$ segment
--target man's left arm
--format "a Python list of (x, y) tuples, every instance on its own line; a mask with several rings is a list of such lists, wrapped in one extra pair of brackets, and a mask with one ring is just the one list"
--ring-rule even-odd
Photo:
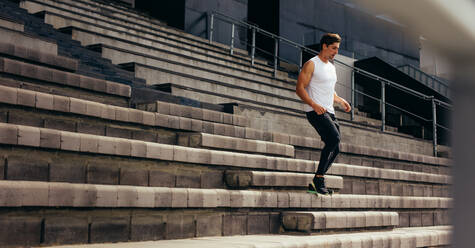
[(347, 112), (351, 111), (351, 107), (349, 103), (344, 99), (340, 97), (336, 94), (336, 91), (334, 94), (334, 103), (337, 103), (341, 105), (345, 112)]

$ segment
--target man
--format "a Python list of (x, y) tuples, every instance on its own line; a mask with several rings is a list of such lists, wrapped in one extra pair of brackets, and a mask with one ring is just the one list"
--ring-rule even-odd
[(332, 62), (338, 51), (341, 41), (341, 37), (337, 34), (328, 33), (323, 35), (320, 42), (321, 50), (319, 54), (305, 63), (298, 77), (296, 89), (296, 93), (306, 104), (304, 108), (307, 118), (310, 123), (317, 131), (325, 145), (322, 151), (318, 167), (315, 176), (309, 186), (309, 191), (315, 191), (321, 194), (326, 194), (333, 193), (325, 187), (324, 177), (339, 152), (340, 134), (339, 125), (335, 117), (335, 112), (333, 106), (334, 102), (340, 104), (346, 112), (350, 112), (351, 108), (347, 101), (337, 95), (335, 91), (335, 85), (337, 78), (335, 67)]

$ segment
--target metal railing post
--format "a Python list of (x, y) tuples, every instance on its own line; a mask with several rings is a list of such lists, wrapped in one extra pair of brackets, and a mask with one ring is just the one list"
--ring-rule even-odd
[(299, 48), (300, 52), (299, 57), (299, 72), (301, 71), (303, 64), (303, 52), (302, 48)]
[(235, 29), (235, 25), (236, 24), (232, 23), (231, 34), (231, 38), (230, 51), (230, 55), (233, 55), (234, 47), (234, 37)]
[(278, 52), (278, 40), (279, 42), (278, 38), (275, 38), (275, 42), (274, 57), (274, 78), (276, 78), (277, 72), (277, 68), (278, 58), (277, 60)]
[(436, 104), (435, 99), (436, 98), (432, 97), (431, 101), (432, 103), (432, 104), (433, 124), (432, 122), (433, 130), (433, 155), (436, 156), (437, 156), (437, 149), (438, 151), (437, 142), (437, 125), (436, 108)]
[[(356, 70), (352, 69), (351, 76), (351, 111), (351, 121), (354, 121), (355, 109), (354, 111), (355, 105), (355, 71)], [(352, 58), (354, 59), (354, 51), (352, 54)]]
[(381, 83), (381, 120), (382, 118), (381, 131), (384, 132), (385, 130), (385, 121), (386, 117), (385, 104), (385, 85), (384, 81), (380, 81)]
[(355, 104), (355, 78), (354, 80), (355, 74), (355, 70), (352, 70), (351, 77), (351, 113), (351, 121), (354, 121), (354, 116), (355, 110), (354, 112)]
[(214, 15), (215, 14), (211, 13), (210, 22), (209, 40), (210, 44), (211, 43), (213, 38), (214, 24)]
[(254, 59), (255, 61), (255, 50), (256, 34), (256, 29), (254, 28), (252, 28), (252, 40), (251, 57), (251, 65), (253, 66), (255, 62)]

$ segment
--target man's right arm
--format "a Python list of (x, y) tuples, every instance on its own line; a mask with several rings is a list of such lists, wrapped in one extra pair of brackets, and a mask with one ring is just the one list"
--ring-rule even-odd
[(313, 74), (314, 69), (314, 65), (312, 61), (308, 60), (304, 65), (298, 77), (296, 89), (296, 93), (302, 100), (303, 101), (314, 109), (316, 113), (320, 115), (326, 112), (325, 108), (315, 103), (309, 96), (305, 89), (308, 85)]

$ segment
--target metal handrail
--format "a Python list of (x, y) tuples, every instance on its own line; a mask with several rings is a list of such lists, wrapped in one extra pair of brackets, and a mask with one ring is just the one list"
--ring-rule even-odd
[(400, 66), (397, 68), (410, 67), (413, 69), (418, 71), (428, 77), (435, 81), (436, 81), (441, 84), (449, 88), (449, 85), (445, 82), (444, 82), (433, 76), (421, 70), (413, 65), (409, 64), (405, 64), (405, 65)]
[[(267, 35), (271, 38), (276, 39), (280, 41), (284, 41), (302, 50), (310, 53), (315, 55), (319, 55), (319, 52), (287, 39), (271, 33), (258, 27), (225, 15), (215, 11), (211, 14), (219, 16), (232, 21), (236, 24), (241, 25), (245, 27), (254, 29), (258, 32)], [(359, 68), (354, 67), (336, 59), (334, 61), (355, 71), (361, 74), (365, 74), (370, 77), (378, 81), (381, 81), (404, 90), (410, 93), (420, 97), (426, 100), (430, 100), (432, 97), (403, 86), (396, 83), (392, 81)], [(441, 102), (446, 104), (449, 106), (451, 105), (447, 103)], [(435, 99), (439, 102), (440, 100)]]
[[(449, 129), (437, 123), (436, 114), (436, 105), (441, 106), (450, 110), (453, 105), (437, 99), (433, 96), (429, 96), (406, 87), (396, 83), (390, 80), (367, 71), (347, 64), (337, 59), (333, 61), (352, 70), (352, 85), (351, 89), (352, 99), (354, 99), (354, 95), (357, 91), (354, 87), (354, 77), (355, 73), (358, 73), (381, 83), (381, 98), (379, 100), (382, 107), (381, 111), (382, 117), (382, 130), (384, 133), (385, 127), (385, 107), (386, 105), (397, 109), (403, 112), (416, 117), (425, 122), (433, 122), (433, 137), (434, 155), (437, 156), (437, 126), (447, 131)], [(210, 18), (209, 37), (209, 41), (212, 42), (214, 25), (214, 18), (217, 18), (232, 25), (231, 41), (230, 54), (233, 55), (234, 45), (234, 35), (235, 25), (243, 27), (252, 31), (252, 44), (246, 43), (247, 45), (251, 45), (251, 65), (254, 65), (255, 49), (255, 38), (256, 32), (267, 36), (275, 40), (274, 56), (274, 77), (276, 77), (277, 67), (277, 60), (288, 61), (278, 56), (278, 48), (279, 42), (284, 42), (300, 50), (300, 55), (299, 70), (301, 69), (303, 52), (306, 52), (315, 55), (320, 54), (318, 52), (295, 42), (262, 29), (255, 25), (234, 18), (215, 11), (213, 11), (208, 15)], [(385, 86), (391, 86), (413, 95), (427, 101), (431, 101), (432, 105), (432, 111), (433, 119), (429, 120), (403, 109), (386, 102), (385, 95)], [(352, 107), (351, 117), (352, 121), (354, 117), (354, 112)], [(365, 93), (359, 92), (361, 94), (366, 95)], [(352, 105), (355, 103), (352, 100)], [(349, 86), (343, 85), (345, 87)]]

